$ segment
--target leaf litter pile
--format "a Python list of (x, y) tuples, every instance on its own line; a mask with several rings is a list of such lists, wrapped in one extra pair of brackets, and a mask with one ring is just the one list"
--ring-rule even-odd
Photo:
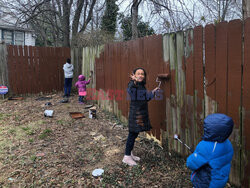
[[(116, 117), (109, 113), (102, 110), (97, 107), (97, 119), (90, 119), (84, 104), (78, 104), (78, 96), (71, 96), (68, 103), (59, 103), (62, 99), (62, 93), (57, 93), (41, 100), (36, 100), (39, 96), (27, 97), (22, 100), (0, 100), (0, 187), (136, 187), (192, 187), (190, 181), (190, 172), (185, 166), (185, 160), (174, 153), (162, 148), (152, 141), (145, 138), (144, 134), (141, 133), (135, 144), (134, 153), (142, 158), (136, 167), (130, 167), (122, 163), (127, 136), (128, 132), (126, 126), (119, 121)], [(92, 171), (98, 168), (104, 169), (104, 174), (100, 177), (96, 178), (92, 176)], [(86, 118), (74, 119), (70, 116), (70, 112), (83, 112)], [(54, 110), (53, 117), (44, 117), (44, 110)]]

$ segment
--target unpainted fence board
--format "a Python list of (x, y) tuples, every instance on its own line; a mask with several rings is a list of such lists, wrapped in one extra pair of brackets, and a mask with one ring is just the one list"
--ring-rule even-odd
[(0, 44), (0, 85), (3, 85), (9, 87), (8, 72), (7, 57), (8, 55), (7, 50), (7, 46), (4, 44)]
[[(185, 142), (186, 142), (185, 131), (185, 103), (186, 103), (184, 95), (185, 93), (185, 74), (184, 55), (184, 33), (180, 31), (176, 33), (176, 44), (177, 54), (176, 75), (177, 73), (176, 80), (176, 84), (177, 110), (177, 131), (178, 133)], [(187, 153), (186, 148), (184, 145), (180, 144), (178, 146), (178, 152), (183, 153), (181, 154)]]
[(163, 82), (162, 84), (164, 95), (166, 102), (166, 112), (165, 123), (166, 129), (165, 127), (166, 133), (166, 137), (164, 138), (163, 136), (162, 140), (164, 146), (164, 144), (169, 148), (171, 148), (170, 145), (172, 138), (173, 135), (171, 134), (172, 124), (171, 104), (170, 98), (171, 96), (171, 83), (170, 78), (171, 80), (170, 73), (170, 46), (169, 39), (170, 41), (170, 36), (169, 34), (165, 34), (163, 37), (163, 51), (164, 69), (164, 73), (166, 73), (169, 75), (169, 79)]
[[(175, 33), (171, 33), (170, 36), (170, 61), (171, 79), (171, 99), (170, 97), (171, 103), (171, 108), (172, 120), (172, 124), (171, 135), (176, 134), (174, 133), (179, 134), (177, 131), (178, 131), (178, 127), (177, 112), (177, 98), (176, 93), (177, 95), (176, 88), (177, 90), (176, 85), (177, 71), (179, 70), (176, 70), (177, 60), (176, 40), (176, 35)], [(171, 145), (173, 150), (177, 151), (178, 147), (178, 143), (172, 139), (171, 140), (170, 142), (173, 142), (169, 145)]]
[(186, 93), (186, 140), (187, 144), (193, 148), (194, 148), (195, 144), (194, 146), (195, 140), (194, 142), (195, 137), (194, 120), (194, 58), (193, 51), (194, 49), (193, 45), (194, 41), (193, 37), (193, 31), (194, 30), (190, 29), (186, 31), (185, 40), (185, 66), (186, 70), (185, 74), (186, 90), (185, 95)]

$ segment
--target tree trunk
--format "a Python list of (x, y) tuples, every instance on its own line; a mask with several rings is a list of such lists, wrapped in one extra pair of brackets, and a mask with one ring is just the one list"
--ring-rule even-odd
[(132, 39), (134, 39), (138, 38), (138, 31), (137, 27), (138, 23), (138, 8), (141, 1), (142, 0), (133, 0), (133, 3), (131, 8), (132, 24)]
[(242, 0), (242, 5), (243, 15), (243, 19), (245, 19), (249, 17), (250, 17), (250, 0)]
[(63, 0), (63, 16), (62, 20), (63, 36), (63, 46), (68, 47), (70, 47), (70, 5), (68, 4), (68, 0)]

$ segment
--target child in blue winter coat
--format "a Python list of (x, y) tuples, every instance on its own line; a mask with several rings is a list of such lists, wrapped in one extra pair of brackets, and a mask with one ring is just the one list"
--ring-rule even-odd
[(232, 132), (234, 124), (233, 120), (228, 116), (224, 114), (215, 113), (207, 116), (204, 120), (204, 134), (201, 142), (197, 146), (194, 152), (187, 159), (187, 167), (192, 170), (191, 179), (192, 183), (195, 188), (221, 188), (225, 187), (229, 177), (231, 165), (231, 161), (233, 156), (233, 148), (231, 143), (228, 138)]

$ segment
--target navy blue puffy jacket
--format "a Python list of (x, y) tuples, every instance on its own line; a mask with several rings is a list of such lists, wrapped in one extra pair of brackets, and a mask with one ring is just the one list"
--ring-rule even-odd
[(190, 155), (187, 159), (187, 167), (192, 170), (191, 179), (194, 187), (199, 188), (223, 188), (227, 183), (230, 172), (231, 165), (231, 161), (233, 156), (233, 148), (228, 138), (232, 132), (234, 124), (232, 119), (228, 116), (224, 114), (215, 113), (207, 116), (204, 121), (204, 134), (203, 139), (197, 146), (193, 154)]

